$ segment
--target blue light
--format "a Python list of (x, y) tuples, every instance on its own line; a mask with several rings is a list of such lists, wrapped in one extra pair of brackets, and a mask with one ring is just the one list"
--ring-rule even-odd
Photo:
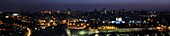
[(120, 24), (120, 21), (117, 21), (114, 23), (119, 24)]

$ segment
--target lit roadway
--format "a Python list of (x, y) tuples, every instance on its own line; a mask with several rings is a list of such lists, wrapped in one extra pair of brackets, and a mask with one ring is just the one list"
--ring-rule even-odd
[(31, 35), (32, 31), (31, 29), (25, 26), (23, 26), (16, 24), (13, 24), (13, 25), (21, 27), (19, 28), (27, 29), (27, 31), (28, 31), (26, 35), (29, 36)]
[[(69, 32), (68, 36), (69, 35), (87, 35), (88, 33), (88, 35), (102, 32), (107, 32), (105, 33), (114, 32), (128, 32), (137, 31), (141, 31), (147, 29), (152, 30), (156, 30), (156, 28), (152, 27), (148, 28), (119, 28), (111, 30), (112, 29), (108, 30), (110, 29), (103, 29), (101, 30), (97, 29), (85, 30), (70, 30), (66, 32)], [(169, 33), (167, 34), (170, 35), (170, 33), (168, 32), (162, 33), (164, 32), (161, 32), (161, 35), (165, 36), (166, 34), (164, 33)]]
[[(15, 26), (19, 26), (20, 28), (27, 29), (27, 31), (28, 31), (26, 35), (29, 36), (30, 36), (33, 30), (25, 26), (17, 24), (17, 23), (12, 24)], [(18, 16), (18, 14), (13, 14), (13, 16)], [(24, 19), (18, 18), (18, 20), (22, 20)]]

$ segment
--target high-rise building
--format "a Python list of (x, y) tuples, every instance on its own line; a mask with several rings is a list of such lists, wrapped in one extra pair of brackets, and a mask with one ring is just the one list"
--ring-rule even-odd
[(122, 18), (120, 17), (116, 17), (116, 21), (122, 21)]

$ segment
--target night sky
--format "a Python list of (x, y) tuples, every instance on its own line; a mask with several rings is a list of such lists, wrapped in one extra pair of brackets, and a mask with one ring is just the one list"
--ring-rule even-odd
[(135, 10), (154, 10), (163, 11), (167, 11), (169, 10), (170, 12), (170, 0), (0, 0), (0, 10), (3, 10), (7, 11), (8, 10), (13, 11), (17, 11), (23, 9), (21, 10), (34, 11), (46, 9), (53, 10), (60, 10), (58, 9), (63, 10), (67, 10), (65, 9), (70, 8), (74, 10), (86, 10), (95, 9), (93, 8), (101, 9), (103, 8), (116, 10), (120, 9)]

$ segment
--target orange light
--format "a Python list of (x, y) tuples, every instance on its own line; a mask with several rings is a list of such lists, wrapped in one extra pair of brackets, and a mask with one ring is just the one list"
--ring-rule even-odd
[(81, 25), (83, 25), (82, 23)]
[(157, 30), (158, 28), (158, 30), (162, 28), (160, 27), (156, 27)]
[(64, 20), (63, 19), (62, 24), (65, 24), (66, 22), (66, 20)]
[(170, 30), (170, 26), (169, 25), (168, 30)]

